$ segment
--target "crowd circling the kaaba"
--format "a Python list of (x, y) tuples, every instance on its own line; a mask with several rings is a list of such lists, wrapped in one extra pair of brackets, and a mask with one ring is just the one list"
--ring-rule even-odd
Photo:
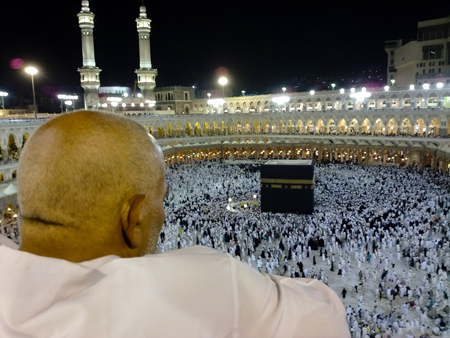
[[(260, 211), (259, 198), (260, 177), (258, 164), (227, 164), (219, 160), (170, 165), (165, 176), (170, 188), (165, 202), (166, 218), (158, 245), (159, 252), (199, 245), (226, 252), (266, 274), (314, 278), (330, 286), (341, 298), (346, 308), (348, 326), (353, 337), (415, 337), (447, 334), (449, 327), (449, 284), (447, 271), (450, 266), (449, 228), (450, 212), (450, 176), (430, 170), (344, 165), (315, 165), (315, 209), (313, 215), (277, 214)], [(247, 208), (227, 209), (227, 205), (234, 202), (248, 204)]]

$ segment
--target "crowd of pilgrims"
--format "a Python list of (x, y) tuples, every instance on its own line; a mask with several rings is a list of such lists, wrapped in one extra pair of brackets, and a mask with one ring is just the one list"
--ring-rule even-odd
[[(220, 159), (168, 166), (166, 178), (170, 189), (165, 201), (166, 219), (157, 245), (160, 252), (198, 245), (228, 253), (264, 273), (293, 277), (314, 278), (330, 286), (341, 298), (346, 309), (347, 319), (352, 337), (415, 337), (431, 335), (448, 335), (450, 331), (449, 306), (450, 228), (450, 175), (428, 170), (329, 164), (315, 166), (315, 209), (312, 215), (261, 213), (259, 205), (260, 181), (259, 164), (225, 164)], [(226, 208), (231, 203), (235, 208)], [(248, 207), (242, 208), (244, 201)]]

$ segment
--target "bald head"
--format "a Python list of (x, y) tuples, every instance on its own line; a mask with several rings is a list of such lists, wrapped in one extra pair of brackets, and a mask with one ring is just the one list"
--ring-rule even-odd
[(59, 233), (69, 234), (80, 239), (101, 242), (110, 241), (123, 211), (124, 203), (134, 196), (146, 196), (140, 206), (140, 213), (151, 214), (156, 204), (162, 204), (161, 191), (165, 189), (164, 174), (164, 160), (160, 148), (142, 126), (128, 119), (104, 113), (87, 111), (79, 111), (63, 115), (48, 122), (39, 128), (28, 141), (21, 155), (18, 172), (18, 197), (24, 224), (23, 239), (27, 241), (26, 229), (33, 233), (33, 227), (50, 234)]

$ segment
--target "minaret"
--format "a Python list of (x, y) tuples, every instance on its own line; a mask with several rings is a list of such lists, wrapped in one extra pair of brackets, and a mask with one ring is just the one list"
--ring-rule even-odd
[(151, 20), (147, 18), (146, 8), (143, 4), (140, 8), (140, 13), (139, 18), (136, 19), (138, 35), (139, 35), (140, 68), (135, 71), (138, 79), (138, 85), (142, 92), (144, 98), (150, 100), (154, 101), (154, 96), (153, 91), (156, 85), (155, 79), (157, 75), (157, 70), (152, 68), (150, 48), (150, 42)]
[(95, 15), (90, 10), (89, 5), (89, 1), (85, 0), (81, 1), (82, 7), (81, 12), (77, 14), (82, 35), (82, 46), (83, 66), (79, 69), (81, 85), (85, 93), (84, 97), (85, 109), (99, 109), (99, 97), (98, 90), (100, 86), (100, 82), (99, 75), (101, 71), (96, 65), (95, 59), (94, 42), (93, 32)]

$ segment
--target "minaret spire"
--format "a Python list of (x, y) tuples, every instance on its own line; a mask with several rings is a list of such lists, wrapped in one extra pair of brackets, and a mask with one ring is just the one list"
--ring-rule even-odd
[(96, 65), (95, 57), (93, 32), (95, 15), (90, 10), (89, 5), (89, 1), (84, 0), (80, 2), (82, 6), (81, 11), (78, 15), (79, 26), (82, 34), (82, 48), (83, 66), (79, 69), (81, 85), (85, 92), (84, 98), (85, 104), (85, 109), (95, 109), (99, 108), (99, 100), (98, 89), (100, 86), (100, 82), (99, 75), (101, 71)]
[(151, 20), (147, 17), (146, 8), (143, 4), (140, 8), (140, 12), (139, 16), (136, 20), (139, 40), (140, 68), (135, 71), (138, 78), (138, 85), (142, 92), (145, 99), (154, 100), (154, 96), (153, 91), (156, 85), (155, 81), (157, 74), (157, 70), (152, 68), (150, 46), (150, 42)]

